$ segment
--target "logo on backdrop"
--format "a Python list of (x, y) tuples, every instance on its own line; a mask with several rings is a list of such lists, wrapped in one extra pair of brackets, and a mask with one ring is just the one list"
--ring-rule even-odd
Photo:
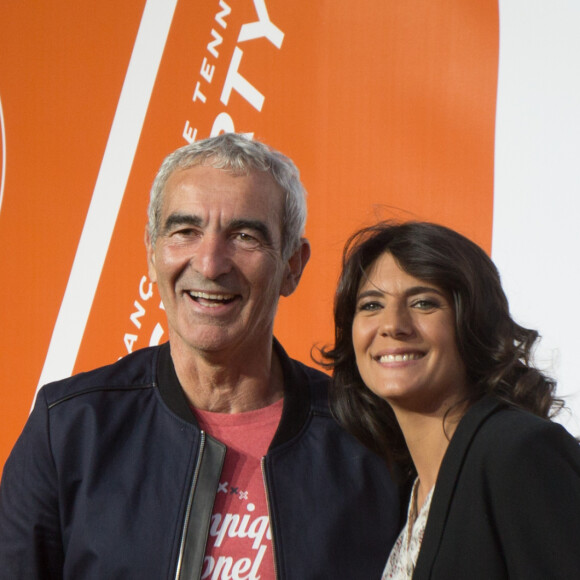
[[(266, 98), (252, 82), (244, 76), (240, 70), (241, 64), (244, 57), (244, 51), (239, 45), (245, 46), (248, 41), (253, 41), (264, 39), (277, 49), (281, 48), (285, 34), (270, 18), (265, 0), (253, 0), (257, 20), (251, 20), (242, 24), (239, 33), (236, 47), (229, 63), (225, 80), (221, 91), (220, 102), (227, 107), (232, 93), (236, 93), (240, 96), (257, 111), (261, 112)], [(225, 0), (219, 0), (219, 9), (214, 18), (215, 24), (212, 28), (209, 36), (210, 40), (206, 47), (207, 53), (203, 57), (199, 72), (199, 76), (191, 101), (204, 105), (209, 102), (205, 93), (212, 83), (220, 55), (219, 48), (223, 41), (223, 33), (227, 28), (232, 9)], [(227, 111), (219, 113), (215, 118), (210, 135), (215, 136), (223, 132), (235, 132), (234, 120)], [(182, 135), (186, 142), (193, 143), (197, 138), (198, 129), (191, 125), (190, 121), (186, 119)]]
[(1, 211), (3, 199), (5, 182), (6, 166), (6, 142), (5, 127), (3, 110), (1, 96), (0, 98), (0, 211)]

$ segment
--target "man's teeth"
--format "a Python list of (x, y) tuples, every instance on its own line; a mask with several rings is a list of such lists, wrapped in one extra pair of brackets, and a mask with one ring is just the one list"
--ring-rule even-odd
[(392, 362), (402, 362), (412, 360), (416, 360), (422, 358), (423, 355), (419, 353), (408, 353), (406, 354), (390, 354), (384, 355), (379, 357), (379, 362), (383, 363)]
[(189, 292), (190, 296), (195, 299), (199, 299), (216, 301), (220, 301), (220, 302), (232, 300), (236, 297), (232, 294), (209, 294), (202, 292)]

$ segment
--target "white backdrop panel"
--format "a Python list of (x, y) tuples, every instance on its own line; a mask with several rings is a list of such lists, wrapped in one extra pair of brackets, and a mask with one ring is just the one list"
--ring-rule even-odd
[(558, 393), (565, 397), (573, 415), (564, 415), (559, 419), (575, 435), (580, 435), (580, 381), (574, 358), (580, 350), (580, 314), (576, 294), (580, 287), (580, 74), (580, 2), (576, 0), (500, 0), (500, 52), (496, 142), (494, 208), (492, 255), (500, 270), (514, 317), (523, 325), (538, 329), (543, 337), (536, 355), (537, 361), (559, 381)]

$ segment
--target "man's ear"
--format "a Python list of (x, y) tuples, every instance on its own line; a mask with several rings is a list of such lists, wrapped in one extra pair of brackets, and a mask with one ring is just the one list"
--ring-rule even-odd
[(309, 241), (305, 238), (301, 238), (301, 242), (299, 247), (293, 255), (289, 258), (287, 265), (287, 271), (281, 286), (280, 294), (285, 297), (291, 295), (295, 290), (299, 282), (305, 267), (310, 257), (311, 251)]
[(156, 278), (155, 257), (154, 246), (152, 243), (148, 226), (145, 229), (144, 239), (146, 250), (148, 273), (151, 282), (156, 283), (157, 279)]

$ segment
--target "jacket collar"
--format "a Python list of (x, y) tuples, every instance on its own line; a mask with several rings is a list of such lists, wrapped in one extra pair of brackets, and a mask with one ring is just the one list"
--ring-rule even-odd
[(474, 438), (481, 427), (489, 417), (506, 404), (491, 396), (485, 396), (470, 407), (459, 423), (442, 461), (433, 495), (425, 532), (413, 577), (414, 580), (430, 578), (432, 567), (438, 552), (450, 504), (453, 498), (456, 483), (466, 455)]
[[(326, 375), (308, 368), (289, 357), (278, 341), (274, 338), (273, 347), (281, 365), (284, 378), (284, 402), (281, 420), (270, 447), (272, 449), (284, 443), (297, 435), (310, 414), (311, 400), (315, 394), (310, 388), (312, 377), (308, 371), (315, 372), (318, 380)], [(169, 343), (165, 343), (160, 348), (157, 369), (157, 384), (162, 398), (172, 412), (187, 422), (199, 427), (196, 419), (177, 377), (170, 352)], [(318, 396), (314, 402), (323, 407), (323, 397)]]

